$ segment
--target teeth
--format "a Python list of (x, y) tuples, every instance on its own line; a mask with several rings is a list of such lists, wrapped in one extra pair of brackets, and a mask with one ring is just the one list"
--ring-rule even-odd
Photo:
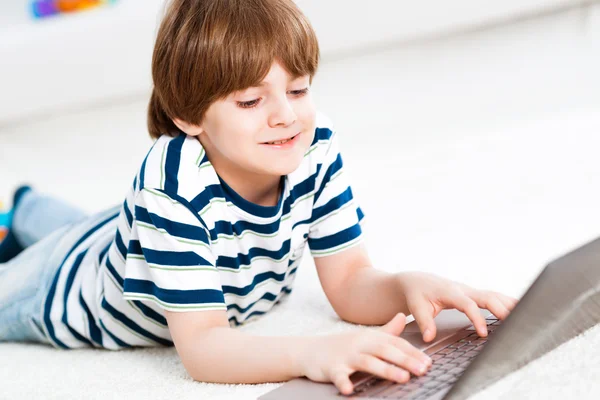
[(277, 145), (286, 143), (292, 139), (286, 139), (286, 140), (270, 142), (267, 143), (269, 144), (273, 144)]

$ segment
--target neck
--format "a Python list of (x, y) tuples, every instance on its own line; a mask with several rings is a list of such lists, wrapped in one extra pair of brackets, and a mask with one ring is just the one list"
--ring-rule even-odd
[(249, 202), (262, 206), (274, 206), (278, 204), (281, 187), (280, 189), (281, 176), (276, 176), (256, 173), (251, 171), (244, 170), (227, 159), (223, 157), (208, 143), (201, 141), (210, 162), (217, 173), (236, 193)]

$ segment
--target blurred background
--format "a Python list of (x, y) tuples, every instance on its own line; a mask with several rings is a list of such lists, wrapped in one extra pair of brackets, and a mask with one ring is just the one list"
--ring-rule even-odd
[[(341, 134), (345, 161), (356, 195), (365, 212), (369, 251), (376, 267), (392, 271), (405, 270), (428, 271), (480, 287), (520, 296), (548, 261), (600, 235), (600, 1), (555, 0), (506, 0), (498, 3), (469, 0), (412, 2), (397, 0), (297, 0), (317, 31), (324, 57), (312, 91), (319, 109), (333, 120)], [(141, 162), (152, 143), (147, 133), (145, 113), (151, 85), (150, 72), (153, 41), (165, 4), (160, 0), (121, 0), (80, 12), (34, 19), (29, 1), (0, 2), (0, 198), (8, 204), (15, 186), (26, 181), (46, 193), (66, 199), (91, 213), (121, 202)], [(305, 279), (315, 280), (313, 269), (306, 266)]]

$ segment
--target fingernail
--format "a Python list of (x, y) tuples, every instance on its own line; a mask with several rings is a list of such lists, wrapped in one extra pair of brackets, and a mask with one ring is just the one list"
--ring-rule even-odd
[(429, 336), (431, 331), (430, 329), (426, 329), (423, 334), (424, 337), (428, 337)]

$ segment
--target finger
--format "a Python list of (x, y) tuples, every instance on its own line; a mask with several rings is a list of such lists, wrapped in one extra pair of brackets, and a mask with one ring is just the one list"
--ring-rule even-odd
[(420, 376), (426, 373), (428, 368), (428, 365), (421, 361), (420, 357), (414, 356), (405, 352), (391, 344), (385, 343), (376, 343), (371, 350), (370, 353), (380, 359), (411, 372), (415, 375)]
[(399, 337), (393, 339), (390, 343), (408, 355), (414, 358), (419, 360), (429, 366), (431, 366), (432, 362), (431, 358), (423, 352), (415, 347), (411, 343), (404, 339)]
[(345, 395), (349, 395), (353, 393), (354, 387), (349, 377), (349, 375), (343, 372), (337, 372), (332, 376), (331, 380), (333, 384), (337, 387), (341, 394)]
[(410, 310), (418, 325), (423, 336), (423, 340), (426, 342), (432, 341), (436, 335), (436, 327), (433, 316), (433, 307), (425, 298), (420, 296), (413, 299), (409, 305)]
[(379, 330), (384, 332), (393, 336), (399, 336), (404, 329), (406, 324), (406, 316), (402, 313), (398, 313), (386, 324), (380, 327)]
[(510, 312), (504, 304), (494, 292), (491, 292), (474, 290), (467, 293), (467, 296), (476, 302), (477, 306), (488, 310), (491, 312), (501, 320), (503, 320), (508, 316)]
[(512, 311), (519, 301), (518, 299), (503, 295), (504, 294), (496, 293), (497, 294), (499, 298), (507, 308), (510, 311)]
[(410, 378), (409, 372), (403, 369), (391, 364), (371, 355), (362, 353), (358, 356), (356, 363), (352, 367), (358, 370), (373, 374), (382, 378), (401, 383), (406, 383)]
[(479, 336), (483, 337), (487, 337), (487, 325), (485, 319), (481, 314), (477, 305), (474, 300), (463, 294), (451, 298), (447, 298), (443, 299), (447, 304), (446, 305), (454, 307), (460, 311), (466, 314), (467, 316), (472, 322), (476, 329)]

